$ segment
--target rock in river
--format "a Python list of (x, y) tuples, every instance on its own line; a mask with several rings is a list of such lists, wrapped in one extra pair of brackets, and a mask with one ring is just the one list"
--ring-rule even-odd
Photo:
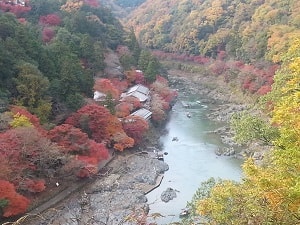
[(173, 199), (177, 197), (176, 192), (177, 191), (171, 188), (167, 188), (164, 192), (162, 192), (161, 196), (161, 200), (164, 202), (168, 202)]

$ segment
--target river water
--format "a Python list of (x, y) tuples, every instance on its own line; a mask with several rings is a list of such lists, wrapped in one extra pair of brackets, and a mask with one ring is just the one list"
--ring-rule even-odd
[[(166, 126), (167, 132), (161, 139), (163, 146), (163, 151), (168, 153), (164, 158), (165, 162), (169, 165), (169, 170), (164, 175), (161, 185), (147, 195), (148, 202), (150, 206), (150, 213), (159, 213), (165, 216), (155, 221), (159, 224), (168, 224), (172, 222), (180, 221), (179, 216), (181, 209), (185, 208), (187, 201), (191, 200), (193, 195), (203, 181), (205, 181), (211, 177), (235, 180), (240, 180), (242, 175), (241, 172), (241, 161), (233, 157), (223, 156), (217, 156), (214, 151), (220, 147), (224, 147), (218, 136), (208, 133), (223, 125), (210, 120), (206, 116), (209, 112), (209, 107), (198, 101), (189, 99), (182, 104), (182, 101), (177, 101), (170, 115), (170, 119)], [(166, 203), (161, 201), (160, 196), (168, 187), (177, 190), (177, 197)], [(192, 108), (184, 108), (185, 103), (192, 104)], [(178, 137), (178, 141), (172, 139)], [(191, 115), (188, 118), (187, 114)]]

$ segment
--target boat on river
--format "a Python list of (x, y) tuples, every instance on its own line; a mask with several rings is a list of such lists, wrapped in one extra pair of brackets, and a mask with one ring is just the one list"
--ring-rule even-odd
[(190, 209), (188, 208), (184, 208), (183, 210), (182, 208), (181, 214), (180, 212), (179, 217), (185, 217), (189, 215), (190, 213)]

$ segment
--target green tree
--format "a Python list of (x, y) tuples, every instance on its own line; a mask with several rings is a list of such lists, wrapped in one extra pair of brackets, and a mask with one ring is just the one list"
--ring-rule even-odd
[(43, 118), (42, 122), (46, 122), (49, 115), (51, 111), (51, 104), (49, 100), (49, 97), (47, 93), (49, 86), (49, 82), (47, 78), (39, 71), (37, 67), (29, 63), (25, 63), (19, 66), (19, 71), (18, 76), (15, 80), (16, 86), (18, 93), (18, 104), (19, 104), (28, 108), (30, 112), (36, 113), (37, 116)]
[(252, 116), (251, 114), (246, 112), (241, 112), (243, 113), (237, 113), (232, 116), (230, 123), (231, 128), (234, 130), (235, 134), (235, 140), (240, 143), (244, 144), (250, 142), (248, 141), (252, 141), (259, 140), (263, 142), (263, 144), (269, 145), (273, 145), (272, 141), (274, 141), (279, 135), (278, 129), (275, 127), (270, 125), (270, 122), (264, 120), (256, 116)]
[(155, 81), (157, 75), (159, 75), (159, 71), (160, 65), (157, 59), (153, 58), (151, 58), (153, 59), (149, 62), (145, 71), (145, 79), (149, 82), (151, 83)]
[(143, 49), (141, 52), (140, 57), (139, 55), (138, 65), (139, 69), (143, 71), (146, 71), (147, 68), (149, 63), (152, 58), (152, 56), (150, 52), (150, 51)]
[(16, 87), (19, 93), (19, 102), (24, 106), (28, 107), (33, 108), (37, 105), (37, 101), (45, 96), (47, 92), (47, 90), (49, 86), (49, 82), (47, 78), (39, 71), (37, 67), (29, 63), (24, 63), (18, 67), (19, 69), (18, 77), (15, 79)]
[(122, 55), (120, 58), (120, 62), (124, 70), (127, 71), (131, 69), (132, 67), (132, 66), (136, 65), (136, 62), (133, 56), (126, 54)]
[(139, 57), (141, 53), (141, 49), (135, 35), (133, 28), (131, 28), (126, 41), (127, 44), (132, 53), (132, 55), (135, 61), (135, 65), (136, 65), (139, 59)]
[(108, 93), (106, 96), (105, 101), (103, 103), (105, 107), (109, 110), (112, 115), (115, 115), (116, 110), (115, 109), (116, 104), (111, 93)]

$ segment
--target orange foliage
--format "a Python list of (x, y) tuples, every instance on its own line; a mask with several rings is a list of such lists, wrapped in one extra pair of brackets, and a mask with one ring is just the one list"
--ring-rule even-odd
[(88, 154), (87, 155), (83, 155), (77, 156), (77, 160), (82, 161), (83, 165), (76, 175), (81, 178), (88, 177), (97, 173), (98, 172), (99, 164), (102, 160), (107, 159), (109, 155), (108, 152), (107, 148), (102, 144), (91, 141), (90, 146), (90, 150)]
[(20, 128), (11, 129), (3, 133), (0, 133), (0, 149), (1, 169), (3, 169), (0, 173), (0, 179), (6, 179), (12, 182), (19, 188), (23, 188), (23, 190), (27, 190), (26, 189), (23, 182), (24, 178), (28, 177), (28, 173), (32, 175), (38, 173), (40, 176), (45, 175), (49, 175), (50, 170), (54, 167), (58, 167), (59, 165), (58, 161), (62, 154), (60, 151), (58, 146), (52, 143), (46, 138), (41, 135), (34, 127), (22, 127)]
[[(112, 116), (106, 107), (100, 106), (96, 104), (90, 104), (85, 106), (80, 109), (66, 120), (66, 123), (70, 124), (76, 127), (80, 128), (86, 133), (94, 140), (99, 143), (107, 143), (108, 145), (113, 144), (118, 144), (118, 150), (122, 150), (125, 148), (133, 146), (133, 142), (125, 133), (122, 127), (121, 123), (117, 117), (113, 115)], [(120, 136), (121, 133), (123, 138), (115, 138)]]
[(108, 119), (111, 115), (108, 109), (102, 106), (100, 106), (96, 104), (88, 104), (80, 109), (75, 113), (68, 118), (65, 122), (79, 128), (89, 135), (89, 137), (99, 143), (108, 139), (109, 137), (106, 132), (105, 129), (108, 125)]
[(135, 142), (135, 144), (139, 144), (142, 140), (143, 136), (149, 128), (148, 122), (141, 117), (137, 116), (127, 116), (122, 122), (123, 128), (126, 133), (129, 137), (133, 138)]
[(117, 100), (119, 99), (120, 93), (119, 91), (113, 84), (109, 79), (96, 79), (94, 87), (94, 90), (97, 91), (107, 94), (111, 94), (114, 99)]
[(120, 79), (116, 78), (112, 78), (111, 81), (114, 87), (118, 89), (119, 91), (119, 93), (125, 92), (128, 88), (128, 82), (125, 80), (121, 80), (120, 82)]
[(145, 84), (145, 80), (143, 72), (138, 70), (129, 70), (131, 71), (126, 71), (125, 74), (126, 78), (130, 84)]
[(133, 109), (133, 107), (130, 103), (124, 102), (121, 103), (115, 106), (115, 112), (116, 110), (115, 114), (118, 118), (122, 118), (128, 116)]
[(56, 142), (60, 146), (64, 147), (65, 152), (78, 154), (76, 157), (81, 163), (82, 166), (76, 175), (79, 177), (87, 177), (91, 175), (96, 173), (98, 168), (98, 164), (103, 160), (108, 158), (109, 154), (107, 148), (102, 143), (98, 143), (88, 138), (87, 134), (83, 133), (80, 129), (76, 128), (71, 125), (67, 124), (62, 125), (58, 126), (53, 129), (49, 132), (49, 136), (52, 141)]
[[(152, 91), (160, 96), (166, 103), (170, 104), (170, 102), (174, 100), (174, 99), (177, 95), (176, 91), (170, 89), (168, 85), (168, 81), (164, 78), (160, 76), (157, 76), (156, 80), (151, 86)], [(170, 107), (168, 106), (164, 106), (164, 109), (168, 109)]]
[(169, 106), (169, 104), (164, 101), (158, 94), (153, 94), (151, 97), (151, 103), (152, 117), (153, 121), (159, 122), (165, 120), (166, 118), (166, 114), (165, 110), (167, 110)]
[(8, 205), (4, 207), (3, 212), (3, 216), (6, 217), (14, 216), (20, 214), (24, 213), (27, 209), (29, 205), (30, 201), (28, 199), (21, 195), (17, 193), (13, 184), (9, 182), (4, 180), (0, 180), (0, 200), (4, 199), (8, 200)]
[(137, 98), (133, 96), (128, 96), (124, 98), (123, 97), (122, 101), (128, 103), (132, 105), (133, 109), (134, 110), (139, 108), (143, 106), (142, 105), (138, 98)]
[(122, 151), (126, 148), (129, 148), (134, 146), (134, 139), (127, 136), (128, 135), (124, 132), (117, 132), (119, 133), (115, 133), (112, 138), (114, 139), (111, 139), (115, 142), (114, 147), (116, 149), (120, 151)]
[(65, 152), (72, 152), (79, 153), (81, 154), (87, 152), (89, 148), (88, 144), (89, 140), (88, 135), (80, 130), (79, 128), (75, 128), (75, 127), (69, 124), (63, 124), (59, 126), (57, 126), (48, 132), (48, 137), (49, 137), (51, 141), (56, 142), (59, 146), (63, 147)]
[(68, 0), (65, 5), (61, 6), (61, 10), (68, 12), (76, 11), (79, 10), (84, 3), (83, 0)]

